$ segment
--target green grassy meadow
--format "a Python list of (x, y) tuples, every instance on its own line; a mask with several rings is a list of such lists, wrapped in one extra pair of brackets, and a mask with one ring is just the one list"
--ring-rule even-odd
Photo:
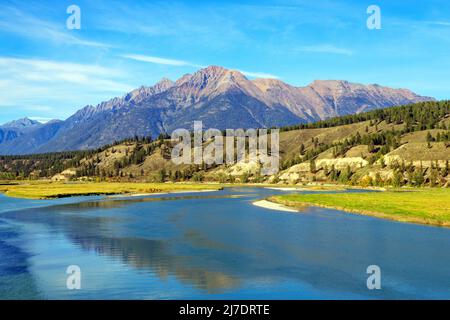
[(93, 182), (79, 183), (45, 182), (29, 182), (21, 183), (16, 185), (12, 184), (5, 184), (0, 186), (0, 192), (3, 192), (5, 195), (13, 197), (35, 199), (48, 199), (75, 196), (98, 195), (129, 194), (141, 194), (165, 192), (190, 191), (211, 190), (217, 190), (222, 189), (220, 185), (197, 184), (191, 183), (175, 184), (177, 183), (143, 183), (121, 182), (103, 182), (97, 183)]
[(444, 226), (450, 227), (450, 189), (432, 188), (421, 188), (423, 189), (395, 190), (382, 192), (360, 193), (310, 194), (273, 196), (268, 200), (275, 202), (294, 207), (317, 206), (336, 209), (404, 222), (408, 222)]

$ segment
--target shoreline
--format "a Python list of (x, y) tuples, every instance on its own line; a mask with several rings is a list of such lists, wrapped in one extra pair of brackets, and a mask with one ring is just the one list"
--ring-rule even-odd
[(299, 191), (316, 192), (337, 191), (344, 191), (352, 189), (370, 190), (368, 188), (362, 187), (356, 187), (354, 188), (350, 186), (340, 185), (332, 185), (334, 186), (328, 185), (306, 185), (304, 186), (297, 186), (299, 187), (294, 186), (290, 187), (288, 186), (284, 187), (280, 187), (264, 186), (265, 189), (280, 191), (287, 191), (285, 192), (294, 191)]
[(14, 198), (29, 199), (41, 199), (46, 200), (61, 198), (85, 196), (124, 197), (130, 197), (147, 196), (172, 193), (192, 193), (214, 191), (222, 190), (224, 188), (219, 185), (215, 186), (211, 185), (191, 184), (147, 183), (134, 183), (126, 182), (122, 183), (112, 182), (104, 182), (94, 183), (94, 182), (70, 184), (71, 183), (49, 182), (40, 182), (38, 183), (26, 183), (18, 185), (3, 186), (0, 190), (5, 196)]
[(108, 195), (105, 197), (109, 198), (113, 198), (132, 197), (140, 197), (158, 195), (174, 194), (189, 193), (198, 193), (211, 192), (220, 191), (220, 189), (216, 190), (208, 189), (204, 189), (206, 190), (180, 190), (163, 192), (147, 193), (119, 193), (112, 195)]
[(282, 204), (277, 203), (266, 200), (260, 200), (252, 202), (252, 205), (263, 208), (271, 210), (281, 211), (288, 212), (298, 213), (300, 211), (295, 209), (287, 207)]
[(308, 189), (303, 188), (287, 187), (263, 187), (266, 189), (281, 191), (305, 191)]
[(414, 217), (409, 217), (393, 216), (392, 214), (376, 211), (367, 210), (361, 209), (356, 209), (340, 206), (320, 204), (312, 202), (303, 201), (292, 201), (284, 200), (276, 198), (276, 196), (269, 197), (266, 201), (292, 208), (311, 207), (315, 207), (328, 209), (341, 211), (347, 213), (365, 216), (393, 221), (401, 223), (408, 223), (426, 226), (441, 227), (450, 228), (450, 223), (445, 221), (436, 222), (437, 221), (424, 218)]

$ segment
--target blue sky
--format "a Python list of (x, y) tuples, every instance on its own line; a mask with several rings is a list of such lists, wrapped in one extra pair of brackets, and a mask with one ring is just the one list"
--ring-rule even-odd
[[(355, 1), (305, 1), (182, 1), (66, 1), (0, 1), (0, 123), (25, 116), (43, 120), (54, 118), (65, 119), (81, 107), (119, 96), (141, 85), (152, 85), (164, 76), (174, 80), (186, 73), (192, 73), (202, 66), (217, 65), (240, 70), (249, 77), (275, 77), (296, 86), (306, 85), (316, 79), (343, 79), (355, 82), (370, 83), (411, 89), (417, 93), (443, 99), (450, 99), (450, 1), (425, 1)], [(369, 30), (366, 25), (368, 5), (377, 4), (381, 10), (382, 30)], [(81, 30), (66, 29), (67, 6), (77, 4), (81, 10)]]

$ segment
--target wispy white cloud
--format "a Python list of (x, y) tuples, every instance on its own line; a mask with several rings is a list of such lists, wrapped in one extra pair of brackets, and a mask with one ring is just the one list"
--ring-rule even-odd
[[(210, 48), (221, 49), (227, 48), (231, 45), (235, 47), (239, 43), (245, 43), (250, 39), (245, 34), (242, 23), (235, 21), (237, 17), (229, 10), (234, 6), (221, 3), (198, 5), (188, 4), (177, 1), (135, 1), (131, 2), (115, 1), (103, 2), (100, 9), (101, 13), (94, 23), (98, 29), (119, 34), (136, 35), (143, 38), (150, 38), (156, 41), (163, 38), (170, 39), (174, 43), (181, 44), (186, 47), (196, 46), (201, 47), (205, 45)], [(232, 20), (229, 15), (234, 16)]]
[(281, 78), (277, 76), (269, 73), (259, 72), (247, 72), (249, 71), (237, 70), (246, 76), (256, 78), (267, 78), (278, 79)]
[(127, 85), (119, 83), (111, 79), (120, 75), (119, 71), (97, 65), (84, 64), (36, 59), (25, 59), (6, 57), (0, 57), (0, 79), (6, 79), (1, 81), (5, 81), (4, 85), (10, 85), (12, 80), (24, 82), (32, 82), (39, 83), (46, 82), (69, 83), (83, 85), (92, 87), (96, 87), (104, 91), (108, 91), (127, 90), (131, 88)]
[(0, 32), (7, 33), (11, 33), (34, 40), (43, 40), (47, 42), (50, 41), (59, 44), (65, 44), (103, 48), (107, 48), (111, 46), (100, 42), (83, 39), (74, 35), (72, 31), (67, 30), (64, 23), (58, 24), (52, 22), (48, 20), (44, 20), (13, 7), (3, 7), (0, 11)]
[(428, 24), (442, 26), (449, 26), (450, 28), (450, 21), (426, 21)]
[[(143, 55), (135, 54), (126, 54), (121, 57), (141, 62), (153, 63), (155, 64), (175, 66), (185, 66), (197, 68), (204, 68), (208, 66), (204, 65), (201, 65), (186, 61), (182, 60), (171, 59), (160, 57)], [(267, 73), (261, 72), (256, 72), (246, 71), (235, 69), (245, 75), (250, 77), (261, 78), (273, 78), (278, 79), (279, 77), (275, 75)]]
[(47, 105), (27, 105), (23, 107), (24, 110), (33, 111), (41, 112), (45, 112), (52, 111), (53, 109), (53, 108)]
[(5, 68), (15, 68), (24, 67), (29, 68), (30, 72), (35, 71), (39, 73), (44, 72), (41, 76), (50, 77), (55, 73), (52, 72), (62, 72), (68, 74), (74, 74), (78, 73), (83, 74), (95, 74), (105, 76), (114, 76), (120, 73), (116, 70), (97, 65), (92, 65), (68, 62), (63, 62), (41, 59), (28, 59), (9, 57), (0, 57), (0, 65)]
[(352, 55), (354, 51), (344, 48), (336, 47), (336, 46), (328, 44), (320, 44), (318, 45), (302, 46), (295, 49), (297, 51), (303, 52), (320, 53), (336, 54), (345, 55)]
[(127, 54), (122, 56), (125, 58), (132, 59), (132, 60), (151, 63), (163, 65), (180, 66), (184, 66), (197, 67), (202, 68), (202, 66), (189, 62), (181, 60), (170, 59), (159, 57), (143, 55), (133, 54)]
[(24, 59), (8, 57), (0, 57), (0, 90), (7, 93), (0, 96), (0, 108), (15, 108), (19, 110), (36, 112), (41, 116), (48, 116), (55, 117), (69, 114), (86, 103), (95, 103), (100, 97), (109, 98), (131, 91), (133, 87), (121, 81), (123, 74), (119, 71), (114, 69), (92, 64), (84, 64), (35, 59)]

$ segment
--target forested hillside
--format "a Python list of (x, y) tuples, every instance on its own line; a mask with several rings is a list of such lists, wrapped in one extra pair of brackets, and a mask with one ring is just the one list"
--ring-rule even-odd
[(280, 171), (277, 175), (265, 177), (259, 174), (260, 163), (244, 163), (232, 165), (174, 165), (170, 160), (172, 145), (168, 137), (162, 135), (154, 140), (148, 137), (134, 137), (94, 150), (57, 153), (23, 156), (0, 156), (0, 174), (3, 179), (25, 179), (52, 178), (56, 180), (74, 180), (78, 179), (148, 181), (189, 181), (252, 182), (265, 182), (294, 184), (311, 183), (339, 183), (361, 185), (414, 185), (444, 186), (449, 184), (450, 134), (450, 101), (416, 103), (411, 105), (375, 110), (360, 114), (338, 117), (314, 123), (280, 128)]

